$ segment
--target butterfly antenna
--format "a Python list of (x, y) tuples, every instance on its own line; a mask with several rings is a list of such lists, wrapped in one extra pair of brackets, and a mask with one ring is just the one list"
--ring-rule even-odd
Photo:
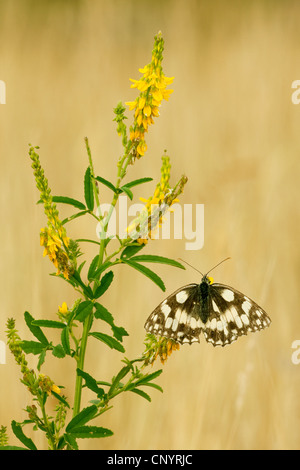
[(193, 266), (189, 264), (189, 263), (184, 260), (180, 258), (178, 259), (182, 261), (183, 261), (183, 262), (195, 270), (203, 276), (204, 276), (202, 272), (197, 269)]
[(227, 258), (223, 260), (216, 265), (212, 268), (206, 273), (206, 276), (214, 269), (221, 264), (227, 260), (231, 259), (231, 257), (227, 257)]

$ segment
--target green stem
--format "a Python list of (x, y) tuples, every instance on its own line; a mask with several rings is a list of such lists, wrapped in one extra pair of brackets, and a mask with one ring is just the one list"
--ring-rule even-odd
[(43, 417), (44, 425), (45, 426), (49, 444), (51, 450), (55, 450), (55, 440), (51, 430), (50, 426), (46, 412), (44, 404), (43, 396), (38, 398), (39, 403), (42, 413)]
[[(83, 370), (88, 336), (92, 321), (93, 313), (91, 313), (85, 320), (83, 326), (83, 331), (81, 341), (79, 357), (77, 363), (77, 368)], [(77, 375), (76, 379), (75, 388), (75, 392), (73, 412), (73, 418), (80, 412), (80, 408), (82, 388), (82, 376)]]

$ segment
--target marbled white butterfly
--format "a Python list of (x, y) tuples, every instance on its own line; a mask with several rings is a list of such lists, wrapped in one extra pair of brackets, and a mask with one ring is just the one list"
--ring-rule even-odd
[(233, 342), (240, 336), (263, 329), (269, 326), (271, 321), (266, 312), (252, 300), (232, 287), (214, 282), (212, 278), (202, 274), (201, 284), (190, 284), (180, 288), (164, 300), (149, 316), (145, 324), (145, 329), (149, 333), (166, 337), (182, 344), (187, 343), (200, 342), (200, 336), (203, 332), (206, 341), (216, 346), (224, 346)]

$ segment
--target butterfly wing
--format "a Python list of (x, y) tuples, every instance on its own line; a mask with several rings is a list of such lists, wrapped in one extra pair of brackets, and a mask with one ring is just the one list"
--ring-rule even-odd
[(265, 328), (269, 326), (271, 321), (266, 312), (251, 299), (235, 289), (226, 285), (214, 283), (209, 286), (209, 303), (210, 315), (203, 329), (203, 333), (207, 341), (211, 343), (215, 346), (219, 345), (224, 346), (238, 339), (238, 336), (245, 335), (249, 332), (254, 332)]
[(153, 312), (149, 316), (145, 324), (146, 331), (152, 334), (163, 336), (174, 340), (182, 344), (196, 342), (200, 342), (200, 335), (204, 326), (199, 314), (200, 303), (199, 292), (199, 284), (191, 284), (182, 287), (176, 291), (159, 304)]
[(216, 346), (224, 346), (233, 342), (240, 336), (263, 329), (269, 326), (271, 321), (266, 312), (248, 297), (229, 286), (215, 283), (211, 284), (203, 281), (207, 286), (204, 291), (199, 284), (190, 284), (179, 289), (164, 300), (150, 315), (144, 325), (147, 332), (169, 338), (182, 344), (187, 343), (200, 342), (200, 335), (202, 331), (206, 341)]

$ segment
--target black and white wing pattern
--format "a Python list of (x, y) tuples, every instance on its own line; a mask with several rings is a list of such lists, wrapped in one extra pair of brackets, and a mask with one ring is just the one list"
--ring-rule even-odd
[(266, 312), (252, 300), (243, 294), (229, 286), (211, 282), (210, 278), (204, 276), (199, 284), (190, 284), (177, 290), (162, 302), (150, 315), (145, 324), (145, 329), (149, 333), (166, 337), (183, 344), (187, 343), (200, 342), (200, 335), (203, 334), (207, 342), (211, 343), (215, 346), (224, 346), (233, 342), (240, 336), (263, 329), (269, 326), (271, 321)]

